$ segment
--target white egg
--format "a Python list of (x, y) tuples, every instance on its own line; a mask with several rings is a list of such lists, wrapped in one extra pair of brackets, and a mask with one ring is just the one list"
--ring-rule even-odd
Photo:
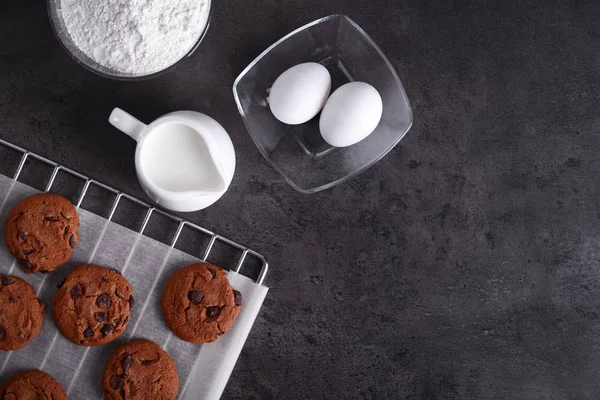
[(340, 87), (330, 96), (323, 109), (320, 119), (320, 129), (323, 139), (332, 146), (339, 147), (344, 147), (352, 145), (364, 139), (373, 132), (381, 120), (383, 109), (382, 99), (378, 91), (371, 85), (361, 82), (351, 82)]
[(294, 125), (305, 123), (317, 115), (323, 107), (331, 91), (331, 77), (327, 69), (323, 66), (317, 63), (310, 62), (297, 65), (287, 70), (277, 78), (271, 89), (269, 97), (269, 103), (271, 111), (276, 118), (282, 122), (287, 124)]

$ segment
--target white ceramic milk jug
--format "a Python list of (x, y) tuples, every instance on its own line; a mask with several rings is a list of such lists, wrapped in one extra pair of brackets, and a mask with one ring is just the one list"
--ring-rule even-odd
[(148, 125), (143, 123), (119, 108), (115, 108), (108, 119), (111, 124), (137, 141), (135, 164), (138, 178), (146, 193), (159, 205), (174, 211), (187, 212), (201, 210), (215, 203), (227, 190), (233, 178), (236, 161), (234, 148), (229, 136), (225, 130), (218, 122), (204, 114), (190, 111), (178, 111), (163, 116)]

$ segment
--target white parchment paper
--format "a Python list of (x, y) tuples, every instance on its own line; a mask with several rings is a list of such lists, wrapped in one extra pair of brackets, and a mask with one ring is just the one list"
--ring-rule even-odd
[[(233, 329), (212, 344), (197, 345), (184, 342), (172, 334), (164, 322), (160, 308), (160, 294), (167, 279), (179, 268), (199, 260), (195, 257), (168, 246), (82, 209), (78, 210), (81, 222), (80, 234), (81, 240), (69, 263), (51, 274), (26, 275), (20, 269), (4, 243), (4, 222), (9, 211), (21, 200), (38, 191), (0, 174), (0, 273), (16, 275), (26, 280), (37, 290), (38, 296), (47, 303), (42, 330), (36, 338), (22, 349), (10, 352), (0, 352), (0, 380), (4, 381), (13, 374), (30, 369), (39, 369), (48, 373), (58, 380), (68, 392), (69, 398), (77, 400), (102, 399), (101, 378), (107, 359), (117, 346), (135, 338), (146, 338), (154, 341), (163, 347), (175, 361), (180, 379), (179, 399), (186, 400), (198, 399), (211, 400), (220, 398), (267, 293), (268, 289), (239, 274), (229, 272), (228, 277), (233, 287), (241, 292), (243, 297), (243, 306)], [(119, 269), (131, 284), (136, 302), (128, 328), (118, 340), (107, 345), (98, 347), (82, 347), (67, 340), (58, 332), (50, 312), (50, 299), (58, 283), (79, 263), (89, 263)]]

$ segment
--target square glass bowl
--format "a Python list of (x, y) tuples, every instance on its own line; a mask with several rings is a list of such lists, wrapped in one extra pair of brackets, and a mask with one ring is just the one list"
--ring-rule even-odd
[[(312, 193), (329, 188), (365, 170), (386, 155), (404, 136), (412, 125), (412, 111), (403, 86), (392, 65), (374, 42), (354, 21), (343, 15), (332, 15), (313, 22), (289, 34), (268, 48), (245, 69), (235, 81), (233, 90), (239, 111), (252, 138), (263, 155), (291, 186), (303, 193)], [(272, 115), (268, 103), (269, 90), (278, 76), (292, 66), (306, 62), (318, 62), (328, 69), (332, 78), (332, 92), (340, 86), (351, 81), (361, 81), (373, 85), (379, 92), (383, 101), (383, 115), (378, 127), (370, 136), (355, 145), (343, 148), (330, 147), (322, 138), (319, 129), (319, 116), (305, 124), (292, 126), (280, 122)]]

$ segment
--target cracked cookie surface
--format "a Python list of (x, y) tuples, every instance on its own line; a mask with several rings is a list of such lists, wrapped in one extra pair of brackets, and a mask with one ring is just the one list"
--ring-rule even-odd
[(79, 241), (78, 229), (80, 224), (76, 209), (69, 200), (56, 194), (45, 193), (31, 196), (17, 204), (8, 215), (5, 227), (5, 236), (8, 249), (16, 258), (24, 273), (51, 272), (68, 261)]
[(8, 400), (67, 400), (67, 395), (59, 382), (49, 375), (43, 372), (37, 370), (33, 370), (20, 373), (13, 376), (4, 383), (0, 388), (0, 398)]
[(184, 267), (175, 272), (166, 284), (161, 297), (161, 306), (163, 315), (167, 324), (173, 333), (185, 341), (193, 343), (206, 343), (215, 341), (218, 337), (230, 330), (240, 310), (242, 302), (242, 294), (232, 288), (223, 269), (207, 263), (199, 263)]
[(59, 330), (66, 338), (75, 343), (87, 346), (95, 346), (108, 343), (118, 338), (126, 329), (134, 303), (131, 284), (117, 270), (84, 264), (76, 267), (59, 285), (51, 300), (52, 314)]
[(155, 343), (149, 340), (136, 340), (118, 347), (109, 358), (102, 379), (102, 385), (105, 398), (109, 400), (145, 400), (149, 399), (158, 400), (171, 400), (176, 398), (178, 392), (179, 380), (175, 364), (171, 357)]
[(45, 303), (38, 299), (36, 292), (27, 282), (20, 278), (14, 276), (0, 275), (0, 349), (6, 351), (19, 349), (23, 347), (37, 336), (41, 329), (43, 322), (43, 312), (45, 308)]

